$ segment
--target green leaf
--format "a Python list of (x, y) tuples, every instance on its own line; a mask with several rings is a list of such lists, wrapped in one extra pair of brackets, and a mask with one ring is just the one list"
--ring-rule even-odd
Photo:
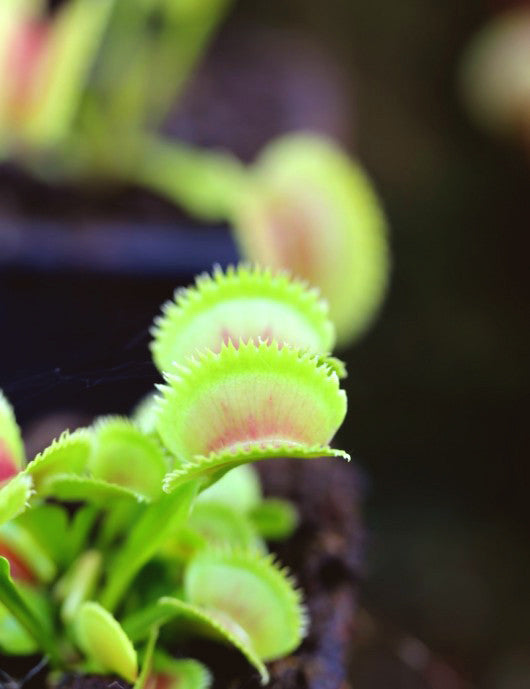
[(244, 629), (235, 621), (219, 612), (213, 613), (209, 610), (204, 610), (198, 606), (172, 597), (163, 597), (155, 604), (124, 621), (124, 627), (133, 639), (140, 639), (145, 637), (151, 625), (156, 624), (161, 626), (175, 619), (181, 622), (186, 635), (196, 635), (205, 636), (235, 647), (259, 672), (264, 685), (268, 682), (269, 675), (267, 669), (253, 647), (250, 639)]
[(229, 471), (220, 479), (197, 496), (197, 502), (201, 503), (206, 502), (212, 502), (224, 504), (243, 513), (247, 512), (260, 503), (262, 498), (260, 481), (256, 471), (253, 467), (247, 464), (242, 465)]
[(11, 579), (9, 563), (6, 558), (0, 556), (0, 601), (19, 623), (35, 641), (39, 649), (46, 653), (52, 660), (56, 660), (58, 655), (53, 639), (54, 639), (51, 622), (45, 623), (40, 615), (30, 607), (16, 586)]
[(129, 420), (121, 417), (108, 417), (99, 420), (95, 425), (94, 450), (89, 459), (89, 469), (95, 478), (130, 489), (146, 498), (154, 498), (160, 495), (162, 482), (169, 466), (161, 446), (155, 439), (145, 434)]
[(61, 618), (67, 624), (73, 621), (81, 604), (92, 597), (101, 573), (102, 565), (102, 558), (101, 553), (95, 550), (87, 550), (75, 561), (70, 569), (58, 583), (55, 589), (56, 594), (61, 598), (63, 602), (61, 608)]
[(65, 508), (57, 505), (43, 504), (33, 506), (18, 517), (15, 523), (26, 531), (54, 563), (62, 565), (68, 561), (68, 550), (66, 546), (69, 536), (70, 527), (68, 514)]
[(75, 621), (76, 636), (79, 646), (86, 656), (98, 666), (102, 672), (108, 672), (115, 673), (130, 682), (134, 682), (137, 676), (138, 669), (136, 652), (132, 643), (116, 619), (106, 610), (96, 602), (84, 602), (78, 610)]
[[(20, 622), (0, 603), (0, 650), (9, 655), (28, 655), (37, 653), (39, 649), (38, 644)], [(17, 581), (17, 588), (22, 598), (31, 609), (43, 626), (47, 627), (53, 615), (52, 607), (48, 596), (40, 592), (30, 585), (25, 585)]]
[(0, 488), (0, 524), (4, 523), (16, 517), (26, 510), (29, 505), (29, 500), (33, 492), (32, 478), (23, 473), (19, 473)]
[(68, 533), (68, 537), (65, 542), (63, 562), (68, 563), (72, 561), (86, 546), (92, 528), (98, 516), (98, 511), (96, 507), (92, 505), (85, 505), (77, 509), (69, 525)]
[(25, 473), (32, 478), (37, 492), (39, 492), (43, 483), (51, 479), (58, 474), (65, 474), (80, 475), (85, 471), (92, 448), (92, 435), (88, 429), (78, 429), (72, 433), (66, 431), (48, 447), (34, 458), (25, 469)]
[(38, 652), (38, 645), (28, 632), (4, 606), (0, 604), (0, 649), (4, 654), (11, 655), (29, 655)]
[(133, 689), (144, 689), (149, 681), (153, 671), (153, 663), (155, 648), (159, 633), (159, 628), (155, 626), (151, 628), (151, 629), (147, 645), (142, 662), (142, 669), (134, 685)]
[(334, 343), (333, 327), (327, 316), (327, 307), (320, 299), (318, 293), (300, 282), (290, 280), (285, 274), (274, 275), (268, 270), (240, 266), (236, 268), (229, 267), (225, 274), (218, 267), (212, 275), (204, 274), (197, 278), (195, 287), (176, 291), (174, 300), (163, 305), (163, 316), (157, 318), (152, 332), (154, 337), (151, 347), (155, 362), (161, 372), (172, 372), (174, 362), (183, 363), (198, 351), (210, 350), (218, 353), (222, 345), (230, 342), (237, 347), (240, 341), (258, 343), (262, 341), (279, 343), (315, 353), (323, 353), (331, 350)]
[(298, 646), (305, 634), (307, 622), (306, 612), (301, 602), (301, 597), (288, 572), (280, 569), (271, 556), (263, 556), (251, 553), (206, 550), (201, 552), (189, 563), (184, 576), (184, 596), (186, 600), (218, 618), (233, 620), (245, 631), (259, 657), (264, 660), (271, 660), (288, 654)]
[(342, 453), (325, 448), (342, 422), (346, 412), (346, 398), (335, 373), (315, 357), (273, 344), (241, 344), (237, 350), (231, 343), (216, 354), (209, 352), (190, 362), (188, 367), (179, 367), (179, 375), (166, 375), (167, 385), (158, 387), (162, 394), (158, 419), (158, 430), (165, 445), (183, 464), (165, 480), (165, 490), (172, 490), (175, 477), (180, 481), (184, 473), (190, 477), (201, 474), (205, 468), (210, 474), (212, 466), (223, 468), (222, 472), (239, 465), (263, 458), (293, 456), (300, 458)]
[[(194, 217), (210, 222), (218, 222), (225, 219), (234, 202), (248, 183), (248, 174), (241, 162), (233, 155), (224, 151), (202, 150), (167, 137), (144, 136), (144, 148), (141, 161), (130, 173), (136, 183), (152, 189), (158, 194), (168, 197), (171, 201), (184, 208)], [(189, 30), (180, 34), (180, 43), (194, 38), (197, 30)]]
[(21, 470), (24, 462), (25, 456), (20, 430), (18, 426), (11, 406), (0, 389), (0, 483), (12, 477)]
[(92, 506), (85, 506), (77, 509), (74, 515), (70, 519), (66, 509), (60, 505), (42, 504), (31, 508), (18, 517), (15, 523), (25, 530), (53, 562), (61, 568), (68, 566), (85, 546), (90, 531), (98, 514), (97, 509)]
[(389, 256), (386, 221), (380, 202), (366, 173), (357, 162), (349, 158), (335, 143), (321, 136), (308, 134), (289, 134), (269, 143), (252, 169), (253, 185), (237, 198), (232, 214), (232, 220), (243, 256), (251, 261), (278, 271), (284, 270), (318, 288), (330, 305), (330, 316), (336, 327), (340, 344), (344, 345), (360, 335), (372, 321), (384, 298), (389, 274)]
[(297, 527), (299, 520), (298, 513), (294, 505), (288, 501), (276, 498), (268, 498), (252, 509), (249, 516), (254, 527), (261, 536), (267, 540), (283, 540), (289, 538)]
[(113, 610), (123, 597), (130, 583), (139, 571), (157, 552), (168, 539), (184, 522), (188, 517), (193, 499), (196, 495), (197, 485), (193, 482), (189, 482), (178, 490), (145, 507), (143, 513), (133, 525), (124, 544), (120, 549), (110, 569), (105, 587), (101, 595), (101, 601), (107, 609)]

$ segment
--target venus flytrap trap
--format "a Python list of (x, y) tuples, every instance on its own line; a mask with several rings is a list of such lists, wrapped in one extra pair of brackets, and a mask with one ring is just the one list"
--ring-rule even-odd
[(226, 154), (204, 151), (154, 139), (147, 140), (144, 164), (136, 169), (137, 181), (163, 193), (183, 206), (192, 215), (207, 221), (224, 221), (229, 223), (243, 257), (277, 272), (287, 270), (292, 275), (318, 287), (329, 304), (331, 319), (335, 325), (339, 344), (344, 347), (361, 336), (375, 318), (385, 297), (389, 272), (389, 254), (386, 218), (377, 194), (369, 177), (358, 161), (349, 157), (336, 143), (318, 134), (296, 133), (283, 136), (268, 143), (255, 162), (246, 167)]
[[(157, 428), (164, 443), (180, 462), (179, 466), (164, 478), (164, 490), (168, 492), (192, 479), (198, 479), (205, 487), (231, 468), (258, 460), (289, 456), (303, 458), (349, 455), (327, 445), (345, 418), (346, 400), (335, 372), (317, 357), (273, 343), (245, 344), (241, 341), (237, 349), (233, 344), (223, 345), (218, 355), (211, 352), (200, 355), (185, 367), (180, 367), (178, 374), (166, 374), (167, 384), (160, 387), (162, 398), (160, 402)], [(204, 428), (204, 418), (209, 418), (209, 426)]]
[(0, 101), (0, 134), (10, 155), (20, 155), (40, 175), (45, 169), (40, 157), (57, 147), (66, 145), (78, 113), (89, 73), (94, 64), (97, 48), (103, 37), (113, 4), (112, 0), (73, 0), (67, 3), (51, 18), (46, 11), (46, 3), (32, 0), (4, 0), (0, 23), (0, 30), (4, 38), (0, 55), (0, 68), (4, 77)]
[(177, 293), (174, 301), (166, 304), (153, 329), (152, 353), (166, 382), (137, 408), (133, 419), (103, 416), (87, 428), (64, 434), (25, 466), (20, 434), (9, 403), (0, 397), (0, 438), (5, 479), (0, 491), (0, 504), (9, 507), (19, 479), (28, 483), (28, 494), (11, 509), (4, 508), (0, 542), (0, 650), (11, 654), (44, 653), (53, 671), (115, 674), (143, 689), (175, 688), (200, 689), (209, 685), (210, 673), (196, 660), (166, 657), (190, 636), (203, 636), (231, 646), (242, 654), (266, 683), (269, 677), (266, 662), (292, 653), (304, 638), (308, 622), (302, 597), (290, 573), (268, 554), (265, 539), (285, 539), (297, 525), (297, 510), (286, 501), (264, 497), (251, 462), (278, 458), (349, 457), (329, 444), (345, 417), (347, 400), (340, 386), (341, 363), (329, 356), (335, 336), (319, 294), (300, 283), (262, 269), (242, 267), (199, 277), (194, 287)]
[(319, 288), (330, 307), (330, 318), (335, 326), (339, 343), (344, 346), (364, 332), (375, 316), (385, 296), (389, 263), (386, 220), (372, 183), (359, 163), (351, 159), (333, 142), (322, 137), (306, 134), (286, 135), (269, 143), (252, 168), (249, 191), (241, 195), (230, 216), (244, 256), (249, 260), (268, 266), (275, 270), (285, 270)]
[(163, 315), (155, 320), (151, 349), (155, 363), (161, 372), (170, 372), (174, 363), (184, 363), (193, 354), (207, 350), (218, 353), (223, 345), (244, 343), (275, 342), (315, 353), (329, 353), (334, 345), (334, 330), (328, 318), (328, 309), (315, 290), (310, 290), (304, 283), (291, 280), (284, 274), (273, 275), (270, 270), (240, 266), (223, 272), (217, 268), (211, 276), (207, 274), (199, 276), (194, 287), (177, 290), (172, 301), (166, 302), (162, 308)]

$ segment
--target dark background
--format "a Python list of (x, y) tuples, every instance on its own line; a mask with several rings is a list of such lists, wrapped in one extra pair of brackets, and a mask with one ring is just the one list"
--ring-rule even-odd
[[(269, 54), (255, 56), (257, 78), (250, 78), (244, 52), (252, 32), (296, 30), (329, 54), (323, 60), (337, 91), (326, 92), (326, 79), (316, 80), (314, 101), (323, 112), (317, 125), (340, 136), (359, 155), (377, 183), (390, 218), (394, 264), (390, 294), (380, 318), (370, 333), (347, 353), (350, 413), (339, 442), (353, 453), (366, 475), (369, 540), (364, 605), (427, 643), (479, 686), (494, 689), (517, 689), (530, 686), (529, 502), (527, 477), (529, 352), (528, 293), (529, 168), (524, 153), (488, 138), (468, 121), (455, 95), (456, 64), (468, 37), (491, 14), (492, 4), (469, 0), (346, 0), (239, 3), (217, 45), (221, 78), (213, 82), (234, 105), (220, 125), (201, 121), (189, 136), (204, 143), (227, 143), (248, 158), (264, 136), (303, 123), (303, 115), (269, 107), (284, 65), (293, 61), (283, 38)], [(146, 349), (151, 318), (177, 282), (188, 282), (197, 264), (208, 255), (204, 242), (190, 247), (190, 263), (182, 255), (174, 272), (95, 270), (3, 265), (0, 280), (0, 382), (25, 426), (45, 412), (75, 408), (88, 413), (126, 412), (155, 379)], [(143, 222), (152, 217), (165, 229), (174, 222), (190, 225), (164, 203), (152, 198), (139, 199), (129, 191), (109, 197), (93, 211), (91, 197), (80, 205), (95, 223), (106, 216)], [(0, 193), (1, 209), (15, 223), (51, 215), (46, 192), (11, 177)], [(202, 100), (217, 92), (210, 86), (199, 90), (170, 127), (179, 132), (187, 128)], [(76, 218), (79, 198), (66, 192), (56, 199), (59, 217)], [(234, 255), (234, 248), (225, 240), (224, 259)], [(313, 63), (306, 53), (299, 68)]]

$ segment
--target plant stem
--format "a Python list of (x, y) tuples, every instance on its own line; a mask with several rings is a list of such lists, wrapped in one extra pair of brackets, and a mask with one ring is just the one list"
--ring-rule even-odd
[(232, 210), (250, 182), (244, 166), (233, 156), (228, 153), (198, 149), (180, 142), (166, 141), (160, 138), (153, 137), (145, 141), (143, 158), (140, 165), (131, 172), (133, 180), (162, 194), (183, 207), (194, 216), (207, 221), (224, 221), (231, 217)]
[(140, 674), (134, 685), (133, 689), (144, 689), (147, 681), (152, 671), (154, 652), (159, 633), (159, 627), (154, 625), (151, 629), (149, 638), (144, 656), (142, 669)]
[(114, 611), (125, 593), (130, 583), (142, 567), (154, 556), (161, 546), (178, 526), (187, 519), (192, 503), (198, 488), (198, 483), (194, 481), (184, 485), (179, 489), (146, 507), (144, 511), (132, 528), (125, 543), (112, 563), (109, 569), (107, 581), (100, 596), (100, 602), (109, 611)]
[(55, 645), (53, 631), (50, 624), (50, 628), (46, 628), (41, 621), (28, 605), (19, 592), (10, 575), (10, 566), (8, 561), (5, 557), (0, 557), (0, 601), (11, 613), (16, 619), (28, 632), (37, 643), (42, 650), (49, 658), (52, 663), (57, 664), (59, 660), (59, 654)]

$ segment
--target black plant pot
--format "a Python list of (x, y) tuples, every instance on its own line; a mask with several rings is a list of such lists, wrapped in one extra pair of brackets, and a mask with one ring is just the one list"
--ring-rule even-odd
[(157, 377), (148, 352), (149, 328), (162, 303), (169, 298), (176, 287), (189, 284), (195, 275), (217, 264), (225, 266), (238, 260), (237, 250), (227, 228), (201, 226), (193, 223), (172, 206), (141, 190), (125, 189), (97, 197), (77, 190), (46, 187), (11, 169), (2, 169), (0, 175), (0, 319), (5, 355), (0, 358), (0, 385), (16, 406), (20, 421), (24, 423), (45, 412), (75, 409), (91, 415), (113, 412), (128, 412), (135, 401), (148, 391)]

